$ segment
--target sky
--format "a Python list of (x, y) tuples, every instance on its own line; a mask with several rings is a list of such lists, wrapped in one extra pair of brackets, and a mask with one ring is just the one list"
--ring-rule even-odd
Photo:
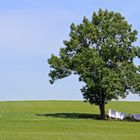
[[(82, 87), (83, 83), (79, 83), (77, 76), (72, 76), (58, 81), (52, 85), (49, 84), (49, 79), (48, 74), (50, 70), (49, 66), (47, 62), (53, 52), (53, 54), (58, 55), (60, 47), (64, 47), (63, 40), (69, 39), (69, 34), (70, 28), (71, 23), (79, 24), (85, 16), (91, 19), (93, 12), (97, 12), (99, 8), (103, 9), (108, 9), (109, 11), (120, 12), (132, 26), (134, 30), (135, 29), (139, 32), (137, 41), (135, 44), (140, 46), (140, 7), (139, 9), (140, 1), (138, 0), (126, 0), (124, 1), (118, 0), (61, 0), (0, 0), (0, 101), (21, 100), (84, 100), (80, 91)], [(140, 97), (135, 95), (130, 95), (124, 100), (140, 101)], [(136, 65), (140, 64), (140, 60), (136, 59), (135, 61)]]

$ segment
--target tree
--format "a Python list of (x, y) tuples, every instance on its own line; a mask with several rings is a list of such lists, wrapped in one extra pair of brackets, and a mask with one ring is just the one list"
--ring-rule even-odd
[(51, 78), (50, 83), (53, 84), (56, 80), (64, 78), (71, 75), (71, 74), (75, 74), (79, 76), (79, 81), (84, 81), (85, 85), (81, 90), (86, 101), (99, 106), (101, 119), (105, 119), (105, 104), (109, 101), (113, 99), (125, 98), (130, 92), (135, 93), (140, 95), (140, 66), (136, 66), (133, 61), (135, 57), (140, 57), (140, 48), (134, 45), (134, 43), (137, 39), (137, 31), (132, 29), (132, 27), (125, 19), (120, 13), (110, 12), (107, 10), (104, 11), (100, 9), (97, 13), (94, 12), (90, 22), (85, 16), (82, 23), (78, 25), (72, 23), (70, 27), (71, 30), (69, 35), (71, 39), (63, 41), (65, 46), (66, 47), (60, 48), (59, 56), (51, 55), (51, 57), (48, 61), (51, 69), (49, 75)]

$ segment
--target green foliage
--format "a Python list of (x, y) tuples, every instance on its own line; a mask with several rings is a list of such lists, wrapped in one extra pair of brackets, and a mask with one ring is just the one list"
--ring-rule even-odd
[(64, 41), (65, 47), (60, 49), (59, 57), (52, 55), (48, 62), (52, 69), (49, 75), (51, 78), (50, 82), (52, 83), (57, 80), (72, 75), (70, 74), (75, 74), (79, 75), (79, 81), (84, 81), (85, 85), (81, 90), (85, 99), (92, 104), (96, 104), (99, 105), (103, 104), (108, 101), (114, 99), (118, 99), (119, 97), (124, 98), (128, 95), (129, 92), (140, 94), (140, 67), (134, 65), (133, 61), (135, 57), (140, 57), (140, 48), (135, 46), (134, 47), (134, 43), (137, 39), (136, 34), (137, 36), (137, 31), (132, 29), (132, 25), (130, 25), (120, 13), (109, 12), (108, 10), (103, 11), (100, 9), (98, 13), (94, 13), (90, 22), (85, 16), (82, 23), (78, 25), (72, 23), (70, 27), (71, 29), (69, 36), (71, 36), (69, 40)]

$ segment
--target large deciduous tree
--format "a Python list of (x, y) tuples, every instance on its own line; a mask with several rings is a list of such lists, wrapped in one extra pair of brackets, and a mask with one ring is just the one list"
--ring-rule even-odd
[(64, 78), (73, 74), (77, 74), (79, 77), (79, 81), (83, 81), (85, 84), (81, 90), (86, 101), (92, 104), (98, 105), (100, 110), (101, 119), (105, 119), (105, 103), (113, 99), (124, 98), (130, 93), (135, 93), (140, 95), (140, 66), (136, 66), (134, 63), (134, 57), (140, 57), (140, 48), (135, 46), (134, 43), (137, 39), (137, 31), (132, 29), (132, 27), (125, 19), (120, 13), (109, 12), (108, 10), (103, 11), (100, 9), (96, 14), (94, 11), (91, 21), (84, 16), (83, 21), (80, 25), (71, 24), (70, 28), (71, 30), (69, 35), (70, 39), (64, 41), (65, 47), (60, 49), (59, 56), (56, 56), (52, 54), (50, 59), (48, 59), (51, 69), (49, 75), (51, 78), (50, 83), (54, 83), (56, 80)]

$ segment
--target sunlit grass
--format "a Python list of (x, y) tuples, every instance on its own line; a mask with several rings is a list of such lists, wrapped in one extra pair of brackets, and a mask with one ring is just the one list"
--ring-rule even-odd
[[(126, 121), (102, 121), (95, 118), (94, 117), (96, 114), (100, 114), (97, 106), (93, 106), (83, 102), (77, 101), (21, 101), (15, 102), (0, 102), (0, 112), (1, 116), (0, 123), (0, 140), (111, 140), (109, 139), (118, 140), (140, 140), (140, 132), (139, 134), (140, 126), (140, 122)], [(140, 102), (112, 102), (106, 105), (106, 112), (110, 108), (120, 111), (128, 113), (140, 113)], [(93, 114), (93, 118), (92, 117)]]

